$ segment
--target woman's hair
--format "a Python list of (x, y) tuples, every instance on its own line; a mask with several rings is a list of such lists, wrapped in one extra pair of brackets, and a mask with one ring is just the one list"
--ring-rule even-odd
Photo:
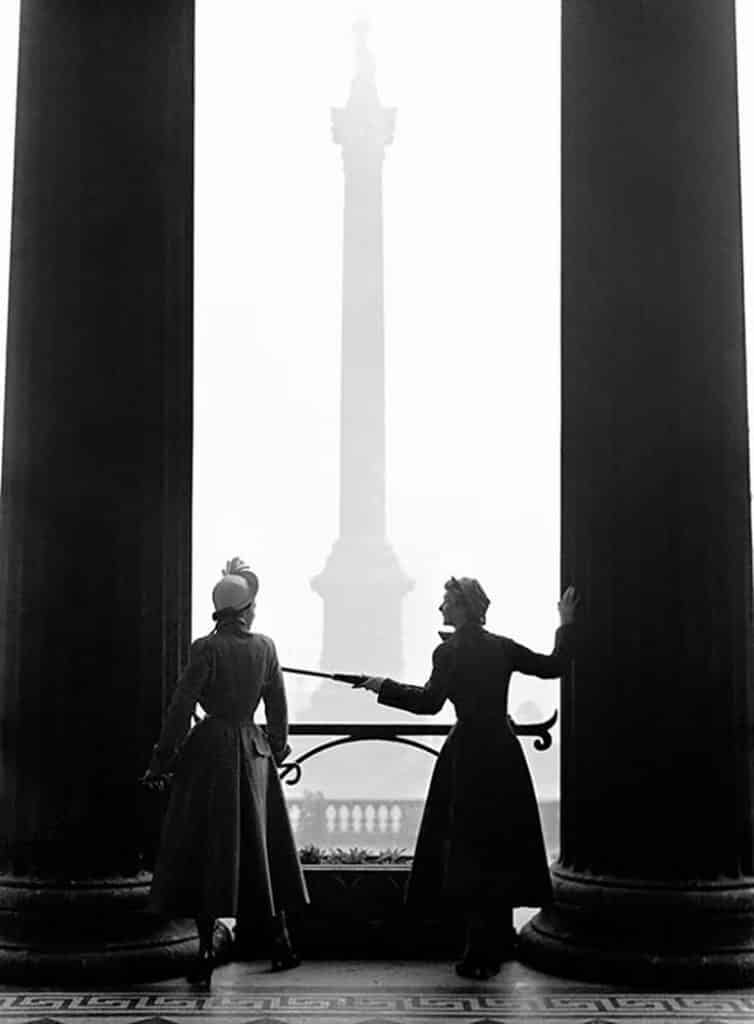
[(483, 625), (486, 620), (486, 614), (490, 601), (477, 579), (466, 577), (451, 577), (445, 584), (445, 589), (453, 593), (462, 601), (471, 620)]

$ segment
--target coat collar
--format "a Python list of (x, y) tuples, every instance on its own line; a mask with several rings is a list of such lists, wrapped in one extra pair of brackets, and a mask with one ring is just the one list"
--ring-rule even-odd
[(480, 623), (474, 622), (468, 622), (454, 630), (442, 630), (438, 631), (441, 639), (446, 642), (456, 642), (481, 635), (485, 628)]

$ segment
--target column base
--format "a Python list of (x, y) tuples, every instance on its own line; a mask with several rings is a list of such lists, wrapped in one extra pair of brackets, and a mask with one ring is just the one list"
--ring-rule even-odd
[(135, 877), (75, 881), (63, 883), (6, 875), (0, 876), (0, 981), (71, 983), (128, 980), (175, 976), (185, 973), (199, 947), (194, 920), (165, 920), (148, 913), (147, 906), (150, 876), (146, 873)]
[(553, 871), (555, 899), (524, 928), (520, 938), (521, 960), (548, 973), (587, 980), (625, 982), (637, 987), (674, 986), (702, 989), (751, 985), (754, 981), (754, 878), (713, 882), (666, 884), (589, 875), (557, 867)]

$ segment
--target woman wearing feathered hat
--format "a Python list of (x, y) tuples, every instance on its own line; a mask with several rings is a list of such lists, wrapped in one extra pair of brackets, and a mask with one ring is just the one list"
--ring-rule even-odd
[[(272, 940), (272, 969), (284, 969), (298, 965), (286, 927), (285, 911), (308, 900), (276, 767), (287, 756), (287, 705), (283, 679), (272, 639), (251, 631), (258, 588), (258, 578), (239, 558), (230, 561), (213, 591), (215, 630), (193, 644), (189, 664), (179, 681), (143, 782), (158, 787), (168, 771), (174, 771), (151, 892), (152, 909), (162, 914), (196, 918), (200, 940), (199, 957), (191, 977), (208, 989), (214, 964), (212, 938), (216, 918), (237, 918), (237, 936), (268, 933)], [(266, 727), (255, 724), (254, 713), (260, 702), (265, 705)], [(207, 715), (191, 730), (191, 717), (197, 702)]]
[(507, 700), (510, 677), (514, 671), (549, 679), (566, 673), (573, 651), (572, 631), (578, 599), (570, 586), (558, 604), (562, 624), (556, 634), (555, 650), (549, 655), (538, 654), (507, 638), (490, 633), (484, 627), (489, 600), (477, 579), (450, 577), (440, 607), (444, 623), (455, 628), (434, 651), (432, 675), (424, 687), (407, 685), (381, 677), (368, 677), (362, 685), (378, 694), (379, 703), (419, 714), (435, 714), (448, 699), (454, 704), (458, 719), (441, 750), (433, 772), (416, 846), (408, 892), (408, 905), (432, 914), (443, 897), (467, 918), (466, 950), (456, 969), (461, 976), (482, 980), (498, 972), (502, 960), (512, 955), (515, 945), (511, 908), (518, 906), (539, 907), (551, 900), (551, 886), (536, 799), (522, 749), (508, 722)]

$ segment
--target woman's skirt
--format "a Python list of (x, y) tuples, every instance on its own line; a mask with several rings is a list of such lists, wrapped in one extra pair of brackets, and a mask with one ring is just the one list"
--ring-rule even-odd
[(434, 767), (418, 837), (408, 892), (408, 904), (424, 913), (442, 899), (458, 909), (485, 911), (519, 906), (540, 907), (552, 900), (552, 890), (536, 798), (526, 762), (518, 740), (508, 730), (493, 732), (458, 723), (448, 736)]
[(276, 766), (256, 741), (260, 731), (253, 723), (235, 724), (209, 717), (192, 731), (177, 758), (151, 890), (151, 909), (168, 916), (229, 917), (267, 921), (281, 911), (309, 902)]

